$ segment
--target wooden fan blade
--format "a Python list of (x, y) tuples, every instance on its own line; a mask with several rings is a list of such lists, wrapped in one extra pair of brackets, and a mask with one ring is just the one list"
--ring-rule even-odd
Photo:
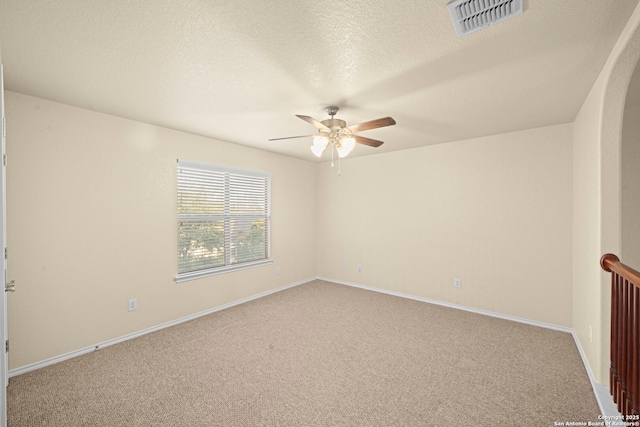
[(315, 135), (303, 135), (301, 136), (294, 136), (288, 137), (276, 138), (268, 139), (268, 141), (273, 141), (291, 139), (308, 137), (312, 137)]
[(295, 116), (311, 124), (317, 128), (323, 130), (330, 130), (330, 128), (329, 128), (320, 122), (316, 120), (311, 117), (302, 115), (297, 115)]
[(394, 125), (396, 124), (395, 120), (391, 117), (386, 117), (378, 119), (369, 121), (353, 125), (348, 127), (353, 133), (372, 129)]
[(381, 141), (357, 135), (351, 135), (351, 137), (353, 137), (357, 143), (373, 147), (378, 147), (382, 145), (384, 141)]

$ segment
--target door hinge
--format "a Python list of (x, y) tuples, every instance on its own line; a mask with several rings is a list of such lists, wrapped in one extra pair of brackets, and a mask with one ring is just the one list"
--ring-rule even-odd
[(5, 345), (5, 352), (8, 353), (9, 351), (9, 340), (6, 340)]
[(3, 165), (6, 166), (7, 166), (7, 155), (5, 154), (3, 154)]
[(8, 249), (6, 246), (4, 249), (4, 259), (7, 260), (8, 258)]

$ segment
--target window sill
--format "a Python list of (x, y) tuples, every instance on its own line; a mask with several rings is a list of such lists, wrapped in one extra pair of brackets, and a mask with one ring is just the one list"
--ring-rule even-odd
[(178, 274), (174, 279), (175, 283), (180, 283), (198, 279), (215, 275), (223, 274), (227, 273), (261, 266), (273, 263), (272, 259), (263, 260), (257, 261), (210, 269), (193, 272)]

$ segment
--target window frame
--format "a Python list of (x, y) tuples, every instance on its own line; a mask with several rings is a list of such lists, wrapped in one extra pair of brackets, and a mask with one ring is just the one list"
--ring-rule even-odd
[[(176, 232), (178, 239), (176, 247), (179, 253), (181, 248), (179, 238), (181, 221), (193, 218), (180, 213), (180, 168), (186, 168), (216, 175), (224, 175), (225, 183), (228, 184), (230, 175), (266, 179), (266, 211), (263, 216), (266, 221), (266, 239), (265, 246), (266, 258), (250, 261), (227, 264), (232, 255), (225, 250), (231, 247), (232, 232), (226, 221), (230, 222), (235, 216), (229, 212), (229, 198), (230, 193), (228, 185), (224, 185), (224, 212), (223, 216), (225, 224), (224, 231), (225, 262), (223, 266), (206, 268), (190, 271), (180, 272), (178, 266), (178, 272), (173, 281), (178, 283), (210, 276), (262, 266), (272, 263), (271, 252), (271, 174), (269, 173), (205, 163), (177, 159), (176, 178), (176, 211), (177, 215)], [(175, 259), (179, 264), (179, 258)]]

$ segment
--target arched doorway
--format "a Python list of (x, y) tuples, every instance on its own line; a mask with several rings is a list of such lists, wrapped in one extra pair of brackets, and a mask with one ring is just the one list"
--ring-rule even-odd
[(627, 90), (623, 120), (621, 144), (621, 258), (624, 263), (640, 271), (640, 67), (636, 65)]

